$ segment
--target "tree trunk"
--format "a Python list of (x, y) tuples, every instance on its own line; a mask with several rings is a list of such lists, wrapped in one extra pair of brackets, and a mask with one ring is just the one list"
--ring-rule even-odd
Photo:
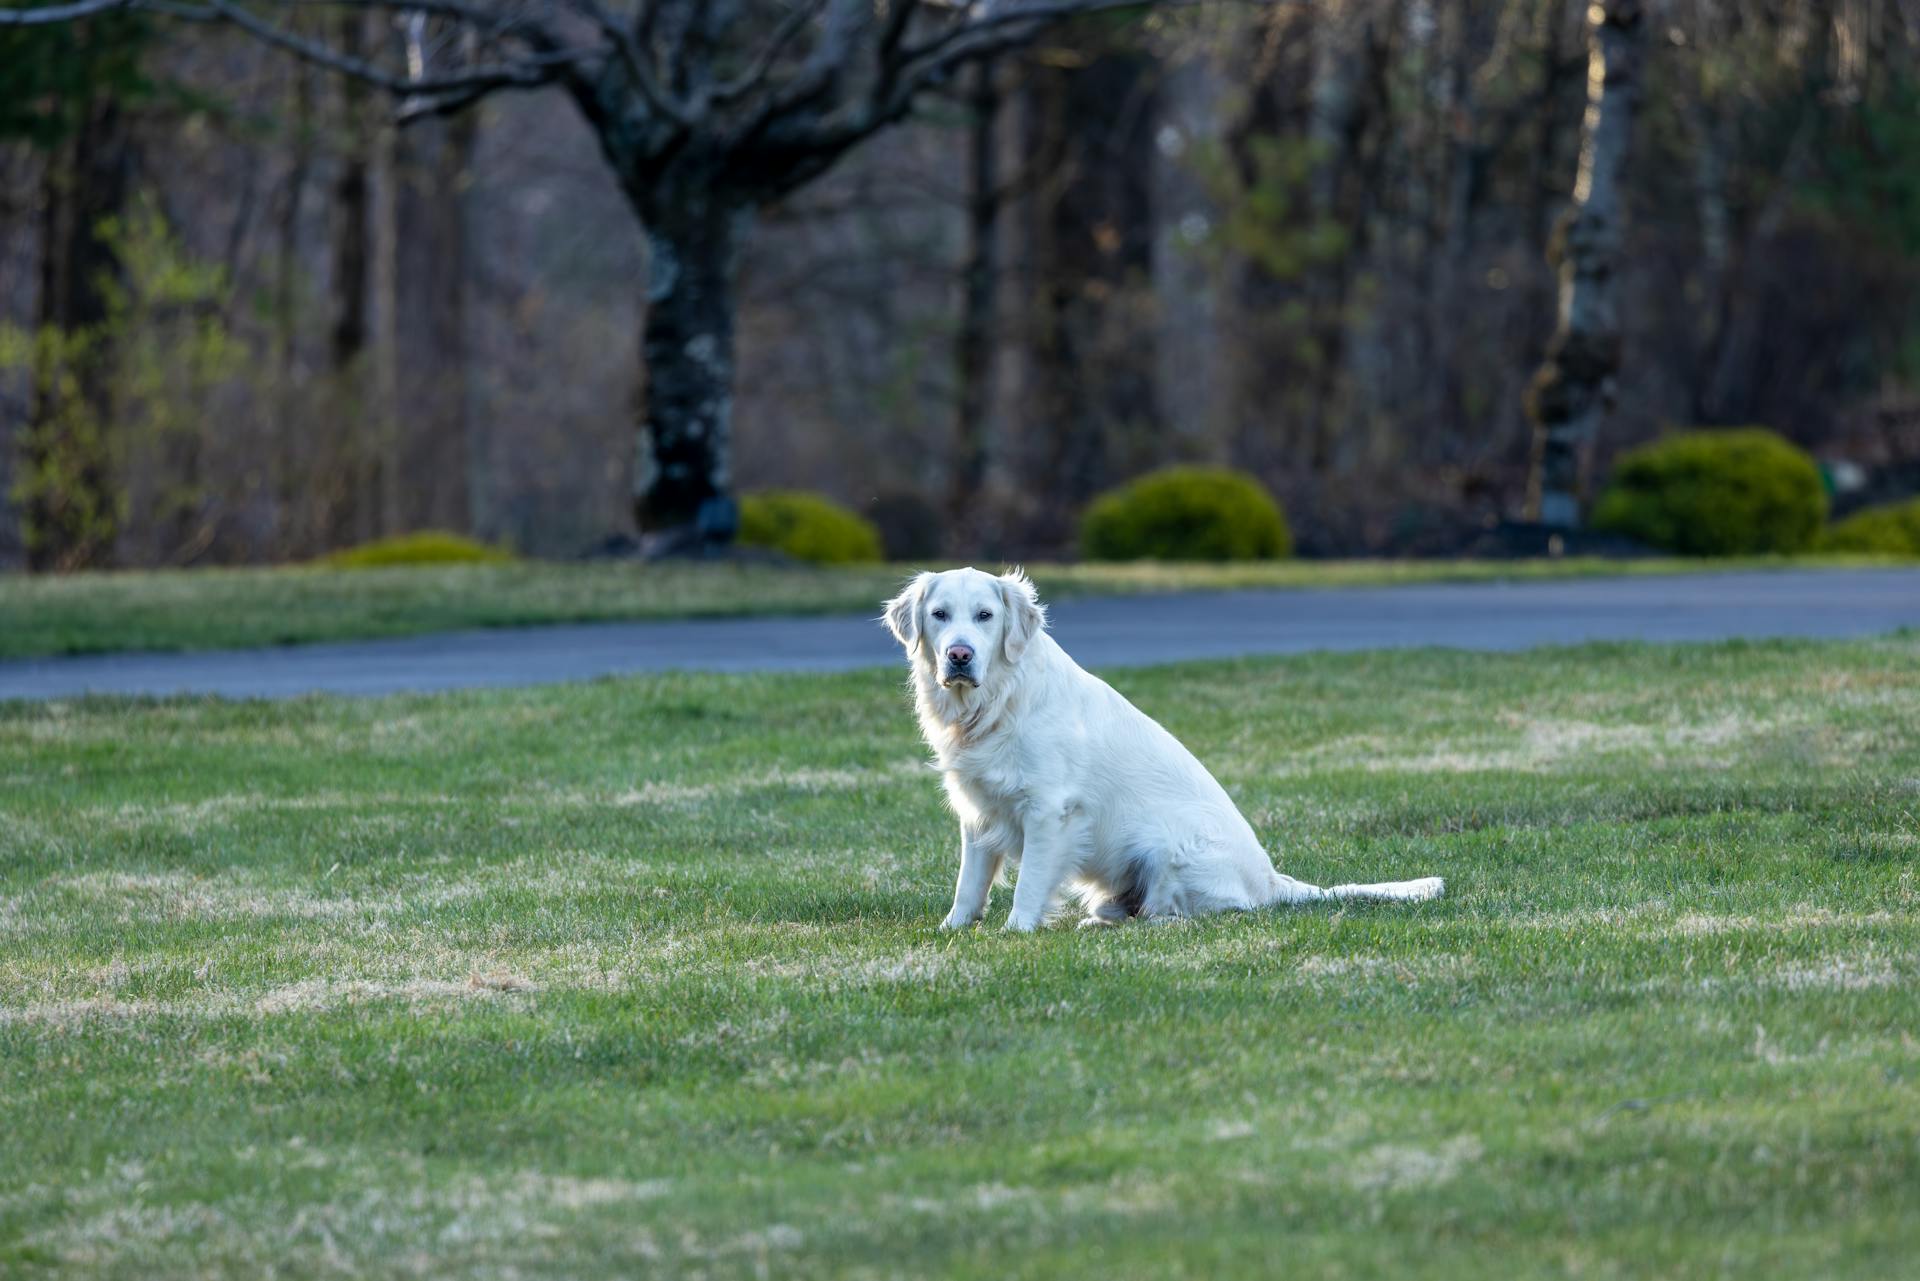
[(636, 515), (649, 556), (696, 553), (732, 542), (739, 516), (731, 491), (731, 410), (739, 258), (752, 219), (750, 206), (721, 204), (702, 191), (671, 210), (648, 219), (649, 293), (643, 340), (645, 386), (641, 449), (642, 470), (636, 485)]
[(1528, 165), (1526, 226), (1532, 251), (1545, 255), (1550, 247), (1552, 228), (1551, 210), (1558, 197), (1558, 185), (1552, 176), (1557, 166), (1563, 126), (1556, 106), (1563, 53), (1561, 10), (1564, 0), (1542, 0), (1539, 18), (1542, 41), (1539, 53), (1541, 72), (1538, 94), (1540, 105), (1534, 116), (1534, 132)]
[(130, 124), (121, 108), (103, 95), (87, 110), (74, 135), (47, 161), (44, 180), (39, 325), (62, 349), (36, 377), (22, 460), (26, 493), (22, 512), (29, 569), (38, 572), (95, 568), (109, 563), (118, 533), (122, 502), (111, 447), (112, 412), (110, 378), (112, 363), (105, 285), (121, 268), (113, 246), (101, 235), (103, 222), (122, 213), (128, 193), (133, 151)]
[(398, 131), (394, 147), (397, 386), (396, 427), (399, 433), (400, 520), (403, 527), (465, 530), (470, 526), (469, 407), (465, 304), (467, 277), (466, 188), (474, 138), (474, 112), (448, 119), (421, 121)]
[(1622, 186), (1644, 56), (1644, 20), (1640, 0), (1602, 0), (1590, 7), (1588, 101), (1573, 206), (1561, 224), (1555, 248), (1560, 279), (1559, 321), (1528, 395), (1528, 412), (1536, 428), (1529, 498), (1530, 516), (1550, 528), (1570, 530), (1579, 525), (1591, 446), (1614, 402), (1621, 344), (1617, 274), (1623, 243), (1625, 210)]
[[(1714, 325), (1700, 363), (1700, 377), (1694, 399), (1695, 417), (1704, 424), (1747, 423), (1755, 410), (1763, 356), (1763, 331), (1770, 311), (1752, 292), (1752, 264), (1764, 258), (1770, 243), (1782, 232), (1816, 170), (1824, 100), (1830, 88), (1829, 64), (1834, 18), (1814, 9), (1802, 49), (1803, 83), (1798, 118), (1785, 153), (1773, 170), (1773, 184), (1736, 246), (1723, 190), (1716, 210), (1703, 203), (1701, 212), (1703, 252), (1711, 269), (1709, 291)], [(1724, 182), (1726, 164), (1721, 159), (1716, 176)]]
[[(322, 545), (368, 540), (376, 531), (377, 501), (368, 459), (370, 406), (365, 391), (364, 365), (371, 334), (374, 214), (371, 176), (375, 161), (376, 127), (366, 89), (350, 79), (341, 84), (337, 169), (331, 193), (331, 309), (329, 329), (329, 403), (323, 426), (326, 435), (309, 483), (321, 487)], [(371, 45), (365, 34), (371, 14), (357, 10), (340, 16), (338, 43), (349, 56), (366, 57)]]
[(985, 433), (992, 381), (998, 253), (997, 234), (1000, 204), (996, 127), (1000, 110), (994, 63), (985, 60), (974, 68), (970, 100), (967, 250), (962, 275), (962, 307), (956, 347), (957, 385), (954, 454), (948, 518), (957, 546), (972, 546), (989, 458)]
[(1034, 433), (1044, 443), (1039, 461), (1047, 498), (1030, 534), (1042, 546), (1065, 545), (1076, 509), (1123, 470), (1164, 457), (1152, 318), (1142, 314), (1145, 289), (1151, 284), (1155, 238), (1154, 201), (1155, 62), (1149, 55), (1124, 50), (1094, 53), (1081, 62), (1035, 61), (1028, 72), (1028, 152), (1051, 164), (1055, 174), (1035, 199), (1027, 259), (1031, 271)]
[[(311, 72), (303, 65), (295, 65), (290, 72), (293, 77), (291, 156), (278, 218), (272, 305), (276, 399), (275, 420), (274, 492), (277, 506), (274, 548), (276, 559), (288, 559), (311, 550), (309, 526), (314, 503), (301, 484), (307, 469), (301, 464), (311, 451), (303, 447), (300, 429), (307, 379), (300, 360), (298, 288), (300, 279), (301, 211), (313, 159), (313, 93)], [(299, 14), (292, 17), (297, 31)]]
[(376, 127), (374, 150), (373, 220), (371, 285), (373, 329), (371, 352), (368, 409), (360, 419), (371, 435), (367, 443), (368, 501), (376, 537), (407, 531), (401, 508), (401, 454), (403, 446), (399, 391), (399, 297), (402, 250), (399, 231), (400, 180), (399, 173), (400, 131), (388, 120), (380, 120)]
[[(333, 298), (329, 349), (332, 368), (337, 375), (352, 369), (365, 349), (369, 338), (368, 306), (371, 265), (371, 182), (373, 131), (366, 89), (351, 79), (341, 81), (341, 153), (333, 187), (332, 268)], [(355, 12), (341, 18), (340, 45), (349, 56), (365, 55), (364, 14)]]
[[(1310, 130), (1316, 59), (1329, 11), (1317, 6), (1275, 6), (1261, 17), (1228, 76), (1247, 85), (1242, 103), (1225, 132), (1225, 152), (1237, 193), (1220, 211), (1224, 229), (1219, 237), (1229, 257), (1230, 315), (1222, 334), (1229, 351), (1226, 455), (1237, 464), (1265, 473), (1294, 470), (1305, 453), (1310, 409), (1301, 357), (1305, 311), (1297, 266), (1273, 248), (1296, 244), (1306, 221), (1306, 192), (1297, 179), (1279, 183), (1275, 158)], [(1253, 196), (1265, 203), (1253, 236), (1234, 228), (1232, 205), (1251, 204)]]
[[(1355, 150), (1364, 121), (1363, 89), (1373, 37), (1370, 7), (1363, 4), (1332, 8), (1316, 25), (1308, 119), (1310, 165), (1307, 186), (1310, 247), (1303, 273), (1308, 332), (1304, 347), (1310, 358), (1304, 381), (1311, 392), (1306, 405), (1307, 460), (1314, 475), (1323, 476), (1333, 469), (1338, 435), (1346, 420), (1345, 370), (1348, 323), (1348, 269), (1354, 254), (1352, 241), (1336, 253), (1317, 246), (1332, 229), (1346, 224), (1357, 239), (1365, 221), (1361, 216), (1343, 224), (1346, 201), (1342, 201), (1344, 179), (1357, 165)], [(1423, 182), (1410, 168), (1406, 185), (1410, 200), (1424, 197)]]

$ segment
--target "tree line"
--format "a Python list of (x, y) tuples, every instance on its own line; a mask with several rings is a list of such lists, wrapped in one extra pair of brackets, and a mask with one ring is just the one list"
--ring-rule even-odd
[[(552, 0), (548, 3), (77, 0), (0, 12), (0, 61), (19, 88), (4, 111), (7, 265), (36, 288), (8, 291), (8, 490), (34, 567), (277, 557), (425, 524), (583, 545), (592, 527), (633, 521), (650, 553), (693, 552), (731, 536), (739, 487), (800, 476), (875, 510), (901, 551), (1006, 554), (1063, 549), (1075, 514), (1098, 489), (1171, 458), (1226, 461), (1261, 474), (1294, 512), (1308, 551), (1458, 550), (1500, 519), (1575, 529), (1597, 464), (1666, 423), (1766, 421), (1808, 443), (1897, 472), (1915, 458), (1913, 252), (1920, 230), (1910, 3), (1335, 0), (1313, 4), (879, 0)], [(533, 208), (568, 187), (531, 160), (585, 138), (571, 181), (595, 188), (583, 235), (631, 278), (581, 280), (504, 260), (496, 241), (515, 216), (479, 206), (476, 190)], [(567, 456), (546, 498), (522, 511), (524, 459)], [(582, 430), (553, 421), (577, 382)], [(526, 242), (538, 260), (571, 233)]]

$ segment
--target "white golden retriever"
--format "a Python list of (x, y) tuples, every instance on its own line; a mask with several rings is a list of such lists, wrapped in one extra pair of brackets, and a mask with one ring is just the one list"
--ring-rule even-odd
[(884, 621), (909, 654), (917, 715), (961, 824), (961, 858), (953, 905), (941, 928), (967, 928), (982, 919), (991, 886), (1009, 859), (1020, 867), (1007, 929), (1031, 932), (1043, 923), (1066, 891), (1074, 892), (1086, 907), (1085, 925), (1116, 923), (1133, 916), (1162, 919), (1332, 899), (1426, 900), (1442, 894), (1442, 879), (1321, 888), (1278, 873), (1246, 820), (1216, 780), (1179, 741), (1106, 684), (1077, 665), (1052, 638), (1032, 584), (1019, 572), (996, 577), (971, 568), (917, 576), (885, 609)]

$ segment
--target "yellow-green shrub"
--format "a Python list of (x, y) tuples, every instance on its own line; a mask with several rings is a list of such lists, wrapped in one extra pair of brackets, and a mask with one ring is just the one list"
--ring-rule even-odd
[(510, 551), (446, 531), (428, 530), (373, 541), (329, 554), (319, 562), (332, 568), (363, 569), (399, 566), (465, 563), (500, 563), (516, 559)]
[(1905, 502), (1866, 509), (1836, 523), (1824, 532), (1819, 542), (1820, 549), (1827, 551), (1914, 557), (1920, 557), (1920, 497)]
[(1817, 467), (1809, 456), (1773, 432), (1758, 428), (1695, 431), (1673, 435), (1622, 456), (1593, 514), (1593, 527), (1681, 555), (1708, 556), (1796, 553), (1812, 546), (1825, 522), (1829, 502)]
[(1096, 499), (1083, 517), (1080, 534), (1082, 556), (1092, 560), (1177, 560), (1218, 561), (1284, 558), (1292, 552), (1292, 538), (1280, 507), (1259, 481), (1245, 473), (1217, 467), (1177, 466), (1155, 471)]
[(808, 492), (772, 490), (746, 496), (741, 501), (738, 541), (745, 545), (772, 548), (798, 559), (821, 564), (866, 563), (882, 560), (882, 543), (876, 525), (854, 512), (822, 496)]

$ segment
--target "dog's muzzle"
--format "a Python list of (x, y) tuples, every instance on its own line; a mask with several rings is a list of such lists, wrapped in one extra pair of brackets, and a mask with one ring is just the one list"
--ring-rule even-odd
[(978, 689), (979, 680), (974, 670), (975, 647), (964, 641), (957, 641), (945, 650), (941, 670), (941, 685), (950, 688), (959, 682)]

